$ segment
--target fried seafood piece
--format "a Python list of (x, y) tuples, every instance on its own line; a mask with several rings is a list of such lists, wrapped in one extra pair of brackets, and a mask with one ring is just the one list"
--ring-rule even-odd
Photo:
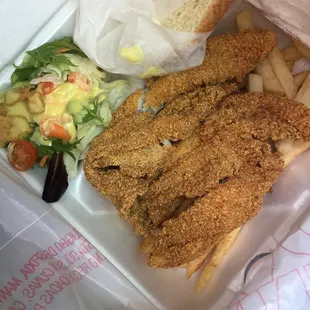
[(246, 132), (252, 134), (257, 138), (266, 141), (271, 138), (274, 141), (285, 139), (303, 139), (309, 142), (310, 134), (310, 109), (299, 102), (272, 94), (260, 93), (247, 93), (245, 94), (233, 95), (224, 99), (219, 110), (208, 118), (201, 130), (201, 138), (208, 140), (229, 125), (233, 124), (237, 124), (242, 132)]
[(253, 70), (259, 62), (267, 56), (276, 45), (276, 36), (274, 32), (267, 30), (251, 30), (238, 34), (226, 34), (207, 40), (206, 53), (204, 60), (200, 66), (184, 71), (175, 73), (162, 77), (150, 84), (150, 88), (145, 97), (145, 105), (150, 107), (157, 108), (175, 98), (179, 95), (191, 91), (200, 86), (210, 84), (212, 85), (234, 80), (240, 82), (246, 74)]
[[(251, 161), (255, 166), (259, 158), (265, 156), (266, 149), (270, 149), (269, 143), (271, 139), (289, 138), (296, 139), (302, 137), (309, 140), (310, 136), (309, 110), (299, 103), (273, 95), (263, 94), (244, 94), (231, 96), (224, 100), (222, 107), (207, 119), (204, 125), (189, 138), (181, 142), (170, 154), (163, 168), (163, 175), (151, 184), (147, 192), (139, 201), (139, 206), (145, 210), (145, 214), (149, 216), (147, 227), (143, 225), (145, 221), (140, 221), (136, 219), (134, 225), (139, 233), (147, 234), (150, 226), (157, 227), (174, 213), (174, 202), (177, 197), (184, 196), (188, 198), (193, 198), (201, 196), (210, 190), (217, 187), (225, 178), (238, 175), (240, 169)], [(173, 164), (168, 165), (170, 157)], [(300, 119), (305, 120), (300, 123)]]
[[(149, 175), (156, 173), (156, 168), (162, 162), (169, 149), (160, 144), (166, 140), (179, 141), (190, 137), (192, 133), (200, 124), (199, 119), (194, 116), (171, 115), (154, 118), (152, 122), (149, 122), (147, 127), (142, 126), (127, 132), (127, 134), (112, 141), (105, 148), (101, 147), (100, 152), (96, 149), (91, 148), (87, 159), (92, 155), (92, 165), (96, 168), (104, 168), (110, 166), (119, 166), (122, 172), (134, 177)], [(139, 162), (139, 156), (141, 156), (141, 162)], [(133, 168), (138, 168), (135, 172)]]
[(228, 83), (221, 85), (200, 87), (193, 91), (179, 96), (165, 105), (163, 109), (159, 113), (160, 116), (166, 115), (192, 115), (197, 117), (201, 120), (203, 120), (212, 113), (220, 101), (231, 94), (239, 91), (238, 85), (233, 83)]
[(146, 127), (153, 121), (154, 115), (150, 113), (138, 111), (138, 104), (141, 99), (143, 94), (142, 90), (138, 89), (131, 95), (130, 95), (114, 114), (111, 122), (108, 128), (104, 130), (104, 132), (95, 138), (92, 142), (90, 151), (87, 155), (87, 160), (91, 161), (96, 158), (98, 158), (99, 154), (103, 152), (109, 152), (109, 148), (113, 147), (116, 142), (123, 137), (128, 135), (131, 131)]
[(211, 140), (201, 146), (190, 153), (175, 165), (175, 167), (165, 173), (157, 180), (152, 183), (144, 197), (141, 200), (141, 204), (145, 204), (148, 208), (148, 212), (154, 226), (156, 227), (166, 220), (169, 219), (175, 210), (171, 208), (171, 202), (178, 197), (183, 196), (187, 198), (194, 198), (202, 196), (207, 192), (217, 187), (226, 179), (239, 173), (243, 166), (251, 162), (254, 166), (265, 153), (269, 145), (253, 138), (250, 134), (240, 134), (239, 128), (233, 127), (229, 127), (226, 131), (222, 131)]
[[(0, 115), (0, 147), (2, 147), (6, 145), (6, 144), (10, 142), (10, 136), (11, 136), (10, 132), (13, 125), (12, 118), (10, 117)], [(0, 107), (1, 109), (1, 104)]]
[(262, 167), (244, 167), (243, 173), (230, 179), (217, 188), (209, 192), (203, 197), (196, 200), (195, 204), (177, 217), (164, 222), (161, 236), (157, 240), (153, 245), (150, 255), (147, 262), (150, 266), (163, 268), (176, 267), (188, 262), (202, 254), (205, 249), (214, 246), (220, 239), (224, 235), (232, 231), (246, 222), (251, 218), (256, 215), (262, 204), (263, 197), (269, 190), (282, 170), (283, 165), (283, 161), (277, 153), (270, 153), (261, 162)]
[(162, 164), (165, 159), (169, 154), (171, 147), (157, 144), (157, 145), (150, 147), (140, 149), (136, 150), (112, 153), (112, 154), (109, 153), (101, 157), (100, 161), (94, 163), (94, 167), (101, 167), (101, 168), (113, 166), (114, 167), (119, 167), (121, 173), (128, 176), (135, 177), (142, 177), (147, 176), (151, 178), (156, 176), (159, 170), (161, 170)]
[(135, 178), (126, 176), (121, 174), (119, 170), (110, 170), (106, 171), (92, 168), (89, 163), (85, 163), (84, 167), (85, 175), (87, 179), (98, 191), (102, 196), (105, 196), (110, 199), (119, 211), (123, 208), (130, 208), (134, 203), (137, 197), (141, 196), (146, 192), (148, 188), (148, 183), (146, 179), (140, 178)]

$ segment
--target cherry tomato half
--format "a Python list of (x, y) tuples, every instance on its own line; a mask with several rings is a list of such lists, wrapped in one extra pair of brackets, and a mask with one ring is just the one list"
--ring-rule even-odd
[(7, 156), (10, 163), (16, 170), (21, 171), (25, 171), (29, 169), (33, 166), (37, 159), (38, 155), (37, 149), (31, 142), (24, 140), (15, 140), (17, 141), (12, 141), (8, 146), (8, 151)]
[(52, 92), (55, 88), (55, 86), (53, 82), (42, 82), (38, 85), (42, 90), (43, 95), (46, 95)]

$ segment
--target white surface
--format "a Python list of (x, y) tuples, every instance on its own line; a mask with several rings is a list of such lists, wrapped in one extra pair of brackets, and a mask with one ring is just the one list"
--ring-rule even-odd
[[(139, 309), (148, 310), (156, 310), (107, 259), (70, 225), (60, 218), (58, 214), (39, 198), (34, 196), (0, 172), (0, 199), (1, 203), (0, 214), (0, 286), (1, 290), (0, 299), (0, 309), (19, 309), (100, 310), (110, 309), (121, 310)], [(19, 283), (11, 296), (3, 294), (14, 276)], [(32, 285), (39, 278), (43, 279), (40, 285), (34, 286)], [(51, 298), (46, 291), (53, 292)], [(67, 275), (74, 276), (69, 278)]]
[(12, 62), (29, 43), (33, 37), (57, 11), (67, 0), (0, 0), (0, 59), (0, 71), (6, 63)]

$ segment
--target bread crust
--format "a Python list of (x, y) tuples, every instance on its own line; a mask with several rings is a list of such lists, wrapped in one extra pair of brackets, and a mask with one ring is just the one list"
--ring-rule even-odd
[(229, 8), (229, 7), (232, 2), (232, 0), (214, 0), (204, 17), (201, 21), (199, 25), (196, 29), (196, 32), (209, 32), (213, 31), (215, 27), (221, 18), (222, 18)]
[(162, 26), (178, 31), (191, 32), (209, 32), (213, 31), (216, 25), (226, 12), (233, 0), (211, 0), (208, 4), (206, 0), (206, 11), (198, 22), (196, 27), (190, 29), (188, 24), (181, 25), (190, 15), (190, 13), (195, 14), (195, 5), (199, 5), (199, 0), (194, 0), (194, 2), (190, 0), (183, 5), (162, 21)]

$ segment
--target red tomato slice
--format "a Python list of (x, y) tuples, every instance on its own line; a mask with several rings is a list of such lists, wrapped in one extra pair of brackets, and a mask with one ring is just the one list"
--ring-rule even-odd
[(38, 85), (42, 90), (43, 95), (46, 95), (52, 92), (55, 88), (55, 86), (53, 82), (42, 82)]
[(24, 140), (18, 140), (11, 142), (8, 146), (8, 151), (7, 156), (10, 163), (16, 170), (21, 171), (25, 171), (29, 169), (33, 166), (37, 159), (38, 155), (37, 149), (31, 142)]

